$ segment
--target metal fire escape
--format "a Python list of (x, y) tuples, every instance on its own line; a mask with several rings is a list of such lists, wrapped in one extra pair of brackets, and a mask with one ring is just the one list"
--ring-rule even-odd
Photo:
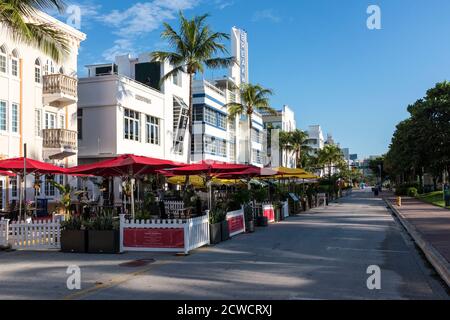
[(180, 98), (174, 96), (173, 118), (174, 122), (174, 152), (177, 154), (183, 154), (183, 148), (186, 134), (188, 134), (187, 129), (189, 118), (189, 108), (187, 104)]

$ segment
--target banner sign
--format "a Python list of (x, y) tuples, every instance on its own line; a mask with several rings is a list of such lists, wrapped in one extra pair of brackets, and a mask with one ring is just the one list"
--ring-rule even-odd
[(184, 249), (184, 229), (164, 229), (130, 228), (125, 228), (123, 238), (124, 246), (132, 248), (159, 248), (180, 249)]
[(227, 218), (230, 236), (232, 237), (234, 236), (245, 232), (245, 225), (244, 212), (241, 208), (241, 210), (239, 210), (227, 213)]
[(275, 222), (275, 216), (274, 207), (271, 205), (264, 205), (263, 208), (263, 216), (266, 217), (267, 217), (269, 223)]

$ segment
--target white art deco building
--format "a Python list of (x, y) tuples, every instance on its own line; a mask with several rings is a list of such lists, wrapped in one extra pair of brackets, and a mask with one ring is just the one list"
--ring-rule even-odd
[[(51, 24), (65, 34), (70, 46), (70, 52), (63, 62), (58, 64), (40, 51), (23, 43), (14, 41), (4, 27), (0, 24), (0, 159), (24, 156), (24, 143), (27, 147), (27, 157), (65, 167), (77, 165), (77, 122), (76, 118), (78, 97), (77, 88), (77, 61), (79, 46), (86, 36), (77, 30), (39, 11), (35, 16), (36, 22)], [(18, 200), (17, 178), (10, 178), (0, 177), (0, 210), (6, 209), (9, 203), (14, 200)], [(58, 198), (58, 192), (43, 178), (41, 187), (35, 196), (46, 199), (52, 202)], [(33, 177), (29, 175), (28, 180), (27, 199), (34, 200)], [(63, 182), (64, 177), (57, 177)]]

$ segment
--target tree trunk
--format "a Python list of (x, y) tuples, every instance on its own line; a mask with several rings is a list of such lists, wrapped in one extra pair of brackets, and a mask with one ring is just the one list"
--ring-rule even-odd
[(252, 165), (252, 114), (250, 113), (249, 112), (247, 116), (248, 118), (249, 133), (248, 136), (248, 146), (249, 156), (248, 161), (249, 159), (249, 165)]
[(189, 86), (189, 100), (188, 121), (188, 130), (189, 128), (188, 145), (187, 149), (188, 151), (188, 160), (187, 164), (191, 164), (191, 157), (192, 149), (191, 151), (192, 137), (193, 126), (192, 124), (193, 104), (193, 79), (194, 75), (195, 74), (191, 73), (189, 75), (190, 79)]

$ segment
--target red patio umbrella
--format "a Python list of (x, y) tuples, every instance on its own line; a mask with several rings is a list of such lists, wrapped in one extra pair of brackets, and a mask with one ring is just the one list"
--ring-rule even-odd
[(159, 170), (183, 166), (186, 164), (173, 162), (173, 161), (127, 154), (118, 157), (91, 164), (78, 166), (68, 169), (67, 174), (78, 174), (99, 176), (106, 177), (114, 177), (135, 176), (158, 173), (156, 172)]
[[(180, 163), (173, 162), (173, 161), (127, 154), (121, 156), (96, 163), (74, 167), (67, 170), (67, 174), (80, 175), (78, 174), (106, 177), (131, 177), (131, 188), (134, 189), (134, 178), (141, 175), (153, 174), (158, 173), (159, 170), (178, 167), (186, 164)], [(131, 192), (131, 211), (134, 218), (134, 192)]]
[(0, 176), (14, 177), (17, 175), (11, 172), (0, 170)]
[(63, 168), (47, 163), (27, 158), (20, 157), (22, 158), (14, 158), (10, 159), (0, 160), (0, 170), (9, 171), (19, 175), (30, 174), (34, 173), (43, 174), (65, 174), (67, 169)]
[[(201, 162), (173, 169), (167, 171), (175, 175), (181, 176), (198, 175), (202, 175), (206, 176), (206, 180), (209, 181), (215, 176), (226, 173), (230, 172), (243, 171), (252, 168), (252, 166), (240, 164), (234, 164), (215, 161), (207, 160)], [(212, 204), (212, 197), (211, 184), (207, 183), (208, 187), (209, 199), (208, 205), (211, 210)]]
[(198, 163), (192, 164), (173, 169), (167, 171), (175, 175), (206, 175), (211, 176), (220, 174), (224, 173), (240, 171), (246, 170), (252, 168), (252, 166), (240, 164), (233, 164), (224, 162), (214, 161), (205, 160)]
[(35, 173), (40, 174), (65, 174), (67, 169), (63, 168), (47, 163), (27, 158), (22, 157), (20, 158), (14, 158), (10, 159), (0, 160), (0, 170), (4, 170), (9, 171), (15, 174), (23, 180), (25, 193), (22, 198), (22, 190), (20, 190), (19, 197), (19, 211), (21, 216), (22, 204), (22, 199), (26, 200), (26, 181), (25, 177), (27, 174), (31, 174)]

